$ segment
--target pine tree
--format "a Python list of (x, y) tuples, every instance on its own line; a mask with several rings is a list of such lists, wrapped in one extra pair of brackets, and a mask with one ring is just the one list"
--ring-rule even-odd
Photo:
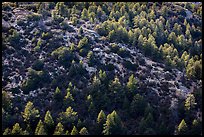
[(82, 12), (81, 17), (83, 20), (87, 20), (88, 18), (88, 12), (86, 8), (84, 8)]
[(59, 122), (56, 127), (53, 135), (64, 135), (64, 129), (63, 125)]
[(65, 135), (70, 135), (70, 134), (68, 130), (66, 130)]
[(51, 132), (51, 135), (54, 129), (54, 123), (53, 119), (49, 110), (46, 112), (46, 114), (44, 118), (44, 120), (45, 128), (48, 134), (50, 134)]
[(122, 98), (124, 97), (123, 87), (120, 82), (118, 77), (114, 77), (116, 78), (114, 80), (110, 82), (109, 86), (109, 90), (111, 91), (109, 94), (110, 98), (114, 99), (112, 101), (112, 102), (116, 107), (120, 107), (121, 106), (123, 102)]
[(112, 92), (116, 92), (120, 91), (122, 87), (118, 77), (115, 77), (113, 81), (112, 80), (109, 86), (109, 87)]
[(89, 134), (87, 129), (84, 127), (80, 130), (79, 134), (82, 135), (88, 135)]
[(129, 80), (127, 84), (127, 88), (128, 88), (130, 92), (135, 92), (135, 91), (137, 87), (137, 81), (134, 76), (133, 73), (129, 78)]
[(104, 124), (106, 120), (106, 116), (103, 110), (102, 109), (98, 115), (97, 122), (98, 124), (102, 124), (103, 125)]
[(132, 30), (129, 30), (128, 34), (129, 42), (131, 45), (133, 44), (135, 35), (134, 34)]
[(100, 70), (99, 73), (99, 78), (101, 81), (105, 81), (107, 76), (105, 71)]
[(168, 133), (168, 129), (167, 125), (163, 122), (162, 122), (159, 127), (159, 134), (163, 135), (167, 135)]
[(94, 112), (95, 114), (96, 109), (94, 104), (93, 101), (91, 101), (89, 106), (88, 111), (93, 114)]
[(102, 15), (105, 15), (105, 13), (102, 9), (101, 6), (98, 6), (97, 11), (97, 13), (96, 13), (99, 20), (101, 20)]
[(196, 103), (195, 102), (195, 98), (193, 94), (189, 94), (185, 101), (185, 110), (188, 111), (194, 108)]
[(144, 114), (144, 112), (146, 105), (145, 101), (143, 97), (144, 96), (142, 96), (138, 94), (136, 94), (133, 98), (133, 99), (130, 106), (130, 110), (131, 114), (135, 117), (140, 116)]
[(11, 132), (12, 135), (22, 135), (23, 131), (19, 124), (20, 123), (16, 123), (13, 127), (12, 131)]
[(81, 26), (78, 31), (78, 34), (81, 35), (83, 34), (83, 30)]
[(72, 105), (74, 101), (74, 99), (71, 93), (69, 92), (71, 91), (70, 88), (67, 88), (67, 94), (64, 99), (64, 103), (67, 108), (68, 105)]
[(200, 121), (196, 119), (194, 119), (192, 123), (191, 134), (196, 135), (201, 135), (202, 133), (202, 125), (201, 121)]
[(139, 128), (138, 126), (139, 130), (139, 133), (142, 134), (144, 133), (145, 129), (147, 129), (147, 127), (146, 122), (144, 117), (140, 120), (139, 124)]
[(107, 116), (107, 119), (105, 125), (104, 123), (104, 127), (103, 134), (106, 135), (119, 135), (123, 133), (122, 130), (122, 123), (120, 118), (117, 114), (115, 110), (112, 112), (112, 113)]
[(3, 136), (4, 135), (11, 135), (11, 129), (7, 128), (4, 130)]
[(178, 128), (178, 134), (183, 135), (187, 134), (187, 132), (188, 128), (186, 123), (184, 119), (183, 119), (179, 125)]
[(78, 49), (84, 48), (88, 46), (88, 42), (89, 42), (87, 37), (85, 37), (79, 41), (78, 45)]
[(78, 120), (78, 116), (77, 112), (76, 112), (71, 108), (73, 107), (68, 107), (65, 112), (61, 112), (59, 115), (58, 121), (62, 123), (65, 127), (66, 129), (66, 127), (69, 128), (71, 127), (71, 124), (76, 123)]
[(98, 129), (98, 133), (101, 134), (103, 130), (103, 125), (105, 124), (106, 120), (106, 116), (103, 110), (102, 109), (98, 115), (97, 119)]
[(154, 110), (153, 109), (149, 103), (148, 103), (145, 109), (144, 114), (145, 117), (148, 116), (149, 112), (150, 113), (152, 114)]
[(63, 97), (60, 89), (57, 87), (55, 91), (54, 96), (55, 100), (60, 101), (62, 101)]
[(11, 98), (9, 95), (6, 91), (2, 91), (2, 108), (5, 108), (3, 109), (7, 111), (12, 107)]
[(149, 128), (153, 128), (154, 124), (154, 120), (152, 115), (153, 114), (149, 113), (146, 118), (145, 120), (146, 124), (146, 126), (147, 124)]
[(82, 128), (84, 124), (85, 123), (81, 123), (83, 122), (79, 119), (78, 118), (77, 127), (78, 128)]
[(115, 30), (111, 30), (108, 35), (108, 40), (109, 38), (110, 42), (115, 42), (117, 40), (117, 36)]
[(35, 135), (46, 135), (46, 132), (45, 131), (43, 122), (40, 120), (37, 125), (35, 132)]
[(78, 135), (79, 134), (77, 128), (74, 126), (71, 132), (71, 135)]
[(40, 115), (39, 110), (34, 107), (33, 103), (29, 101), (26, 105), (23, 114), (22, 112), (22, 117), (23, 117), (25, 122), (31, 126), (31, 129), (34, 129), (36, 127), (38, 119), (39, 119)]
[(128, 104), (130, 104), (129, 100), (125, 95), (122, 108), (125, 110), (128, 110), (130, 105)]

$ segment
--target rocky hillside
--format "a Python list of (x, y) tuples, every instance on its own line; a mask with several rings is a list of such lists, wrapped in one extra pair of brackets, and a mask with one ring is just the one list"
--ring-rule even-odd
[[(55, 3), (51, 2), (41, 3), (12, 3), (4, 2), (2, 10), (2, 44), (3, 48), (2, 55), (2, 94), (3, 98), (2, 115), (2, 129), (4, 134), (126, 134), (200, 134), (199, 128), (202, 121), (201, 117), (202, 111), (201, 105), (202, 97), (202, 82), (201, 78), (202, 66), (201, 38), (200, 24), (201, 20), (199, 13), (199, 3), (192, 8), (190, 3), (133, 3), (133, 5), (122, 3), (86, 3), (61, 2)], [(113, 14), (111, 7), (120, 12), (121, 16)], [(49, 112), (53, 125), (46, 123)], [(119, 120), (111, 125), (111, 117)], [(123, 14), (130, 16), (127, 23)], [(174, 34), (179, 38), (175, 43)], [(187, 27), (192, 32), (188, 36)], [(155, 27), (147, 24), (152, 21)], [(139, 4), (141, 7), (134, 14)], [(146, 11), (150, 6), (152, 10)], [(145, 19), (138, 20), (141, 16)], [(162, 21), (165, 26), (160, 26)], [(193, 48), (187, 46), (193, 44)], [(111, 24), (114, 29), (111, 31)], [(187, 133), (186, 127), (190, 130)], [(157, 10), (160, 6), (162, 10)], [(176, 26), (173, 22), (178, 22)]]

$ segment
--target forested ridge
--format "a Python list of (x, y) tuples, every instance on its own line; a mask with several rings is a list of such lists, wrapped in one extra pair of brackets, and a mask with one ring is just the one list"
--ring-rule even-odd
[(202, 2), (2, 2), (2, 135), (9, 135), (189, 135), (202, 135)]

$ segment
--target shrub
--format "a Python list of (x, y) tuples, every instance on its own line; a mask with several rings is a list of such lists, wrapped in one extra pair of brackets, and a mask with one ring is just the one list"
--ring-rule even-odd
[(82, 48), (81, 50), (80, 48), (79, 55), (83, 57), (84, 57), (88, 54), (88, 50), (86, 48)]
[(32, 68), (38, 71), (42, 70), (44, 66), (44, 64), (42, 60), (37, 60), (33, 63)]
[(122, 57), (129, 57), (130, 56), (130, 52), (124, 49), (125, 48), (120, 48), (118, 52), (117, 51), (118, 55), (120, 55)]
[(7, 11), (13, 10), (12, 9), (13, 6), (14, 8), (14, 4), (10, 2), (6, 2), (2, 3), (2, 10)]
[(13, 34), (8, 38), (11, 45), (15, 48), (20, 48), (20, 39), (21, 37), (19, 33), (15, 30), (11, 33)]
[(89, 41), (87, 37), (85, 37), (79, 41), (78, 47), (79, 49), (84, 48), (88, 46)]
[(57, 25), (61, 23), (64, 19), (63, 17), (59, 16), (55, 16), (54, 21), (55, 24)]
[(72, 52), (70, 52), (69, 48), (65, 47), (59, 47), (59, 48), (55, 50), (51, 53), (51, 57), (52, 56), (56, 59), (58, 59), (60, 64), (61, 64), (65, 67), (69, 67), (71, 65), (71, 61), (77, 58), (75, 56)]
[(45, 40), (49, 39), (53, 37), (53, 34), (50, 32), (48, 32), (44, 33), (43, 31), (42, 35), (42, 39)]
[(43, 87), (41, 86), (45, 83), (47, 83), (51, 80), (50, 79), (48, 72), (44, 71), (38, 71), (34, 70), (31, 68), (29, 68), (28, 71), (28, 79), (23, 82), (22, 87), (21, 87), (24, 93), (26, 94), (30, 93), (28, 92), (36, 89), (39, 87)]
[(110, 48), (112, 52), (117, 53), (119, 50), (119, 48), (117, 44), (114, 43), (110, 45)]
[(35, 14), (30, 14), (27, 16), (27, 20), (30, 21), (36, 21), (36, 22), (40, 20), (41, 16), (40, 14), (34, 13)]
[(19, 26), (23, 26), (28, 25), (24, 22), (26, 21), (22, 19), (18, 19), (17, 22), (18, 27)]
[(137, 70), (138, 65), (134, 64), (133, 64), (129, 61), (123, 61), (123, 63), (124, 67), (128, 69), (133, 71)]

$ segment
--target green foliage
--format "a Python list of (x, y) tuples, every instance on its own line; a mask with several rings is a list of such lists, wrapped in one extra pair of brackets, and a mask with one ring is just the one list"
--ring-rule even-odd
[(79, 134), (82, 135), (88, 135), (89, 134), (87, 129), (84, 127), (80, 130)]
[(64, 3), (65, 2), (58, 2), (55, 7), (55, 9), (60, 16), (67, 17), (69, 16), (68, 13), (67, 9)]
[(123, 100), (122, 100), (124, 96), (123, 86), (122, 86), (118, 77), (117, 76), (113, 79), (115, 80), (110, 81), (109, 87), (110, 93), (109, 91), (108, 97), (112, 99), (112, 104), (113, 102), (112, 107), (115, 108), (120, 108), (122, 106), (123, 102)]
[(194, 119), (192, 123), (191, 134), (196, 135), (200, 135), (202, 131), (202, 122), (200, 120)]
[(54, 122), (51, 114), (49, 110), (48, 110), (45, 115), (44, 120), (44, 122), (45, 128), (48, 134), (51, 134), (49, 133), (53, 132), (54, 126)]
[(165, 123), (163, 122), (162, 122), (159, 127), (159, 134), (164, 135), (168, 134), (168, 130)]
[(8, 111), (12, 106), (11, 98), (8, 93), (9, 92), (3, 91), (2, 92), (2, 108), (4, 108), (4, 110)]
[(65, 67), (69, 67), (71, 64), (71, 62), (74, 58), (75, 60), (75, 57), (72, 52), (71, 52), (69, 48), (61, 46), (61, 47), (58, 48), (51, 53), (51, 56), (58, 60), (60, 64), (61, 64)]
[(133, 74), (129, 77), (129, 79), (127, 85), (128, 90), (131, 92), (135, 92), (135, 91), (137, 88), (137, 81)]
[(98, 19), (101, 20), (102, 20), (102, 16), (106, 14), (105, 13), (101, 7), (102, 6), (98, 6), (96, 13)]
[(51, 39), (53, 36), (52, 32), (45, 32), (47, 33), (43, 32), (42, 35), (42, 39), (45, 40)]
[(110, 48), (112, 52), (117, 53), (119, 50), (119, 46), (116, 44), (114, 43), (110, 45)]
[[(2, 39), (3, 55), (8, 57), (8, 64), (4, 57), (3, 70), (6, 70), (3, 77), (2, 98), (2, 127), (3, 135), (54, 135), (74, 135), (103, 134), (107, 135), (128, 134), (154, 135), (159, 134), (178, 134), (184, 135), (189, 134), (198, 135), (202, 135), (202, 120), (200, 116), (200, 111), (202, 111), (202, 42), (202, 17), (202, 3), (197, 3), (187, 2), (183, 3), (145, 2), (110, 2), (42, 2), (36, 3), (2, 2), (2, 23), (3, 27), (2, 32)], [(155, 69), (161, 69), (157, 65), (161, 67), (165, 64), (164, 71), (177, 75), (177, 69), (184, 73), (178, 83), (174, 83), (179, 89), (180, 83), (187, 86), (193, 92), (189, 94), (185, 100), (180, 98), (178, 104), (178, 109), (172, 100), (170, 109), (176, 107), (175, 110), (169, 110), (169, 98), (155, 102), (155, 98), (149, 93), (149, 89), (143, 81), (149, 73), (149, 69), (154, 68), (149, 65), (145, 64), (145, 60), (139, 53), (147, 57), (160, 64), (152, 64)], [(18, 95), (21, 90), (26, 94), (37, 89), (42, 90), (44, 98), (36, 99), (36, 109), (31, 101), (26, 103), (25, 110), (22, 106), (22, 101), (26, 99), (33, 101), (33, 96), (23, 99)], [(110, 62), (103, 65), (98, 58), (99, 53), (91, 50), (98, 46), (97, 42), (102, 43), (100, 48), (104, 49), (107, 54), (111, 53), (119, 55), (119, 60), (113, 60), (105, 55), (105, 62)], [(11, 67), (13, 63), (17, 73), (24, 73), (24, 67), (28, 69), (20, 87), (10, 88), (17, 79), (11, 77), (10, 70), (15, 71)], [(82, 29), (84, 25), (89, 30), (94, 29), (100, 36), (95, 39), (89, 36), (90, 32)], [(94, 73), (87, 73), (83, 63), (88, 63), (88, 67), (94, 67), (101, 71)], [(64, 40), (62, 36), (67, 34), (67, 30), (72, 35), (70, 39)], [(43, 57), (49, 57), (44, 60), (36, 59), (43, 49)], [(174, 96), (174, 92), (170, 92), (170, 97), (178, 97), (180, 91), (176, 91)], [(15, 65), (25, 57), (29, 59), (21, 65)], [(114, 71), (118, 67), (114, 64), (122, 65), (122, 72)], [(52, 71), (53, 67), (56, 69), (60, 66), (60, 69), (50, 75), (47, 73)], [(193, 17), (188, 18), (188, 12), (192, 12)], [(52, 90), (56, 88), (54, 94), (46, 93)], [(40, 120), (42, 117), (39, 110), (41, 110), (44, 117), (44, 121)], [(136, 50), (139, 55), (135, 55), (131, 50)], [(125, 48), (120, 48), (121, 45), (131, 49), (130, 51)], [(78, 37), (75, 32), (75, 28), (78, 28)], [(30, 44), (29, 40), (31, 40), (31, 51), (28, 49)], [(110, 112), (114, 111), (106, 116), (104, 112)], [(114, 110), (120, 113), (121, 119), (117, 114)], [(134, 76), (141, 78), (139, 82)], [(155, 76), (160, 75), (155, 70)], [(71, 82), (67, 88), (67, 82)], [(163, 87), (159, 92), (163, 93)], [(146, 98), (153, 100), (149, 102)], [(27, 64), (30, 60), (32, 64)], [(50, 63), (54, 66), (50, 68)], [(178, 120), (182, 120), (179, 125)], [(22, 12), (22, 18), (19, 16)], [(9, 91), (13, 94), (11, 97)], [(52, 116), (49, 110), (52, 110)], [(83, 57), (82, 61), (79, 56)], [(22, 117), (18, 115), (22, 113)], [(125, 74), (124, 76), (119, 73)], [(124, 123), (120, 120), (123, 119)]]
[(104, 112), (103, 111), (102, 109), (98, 115), (97, 122), (97, 123), (103, 125), (104, 124), (106, 120), (106, 116)]
[(79, 21), (77, 18), (78, 17), (72, 17), (72, 19), (71, 20), (73, 25), (77, 25)]
[(103, 134), (106, 135), (118, 135), (123, 134), (122, 125), (121, 119), (120, 118), (116, 112), (117, 111), (113, 111), (112, 113), (107, 116), (107, 119), (105, 125), (104, 123), (104, 127)]
[(141, 97), (141, 95), (137, 93), (133, 98), (132, 103), (131, 101), (131, 106), (130, 107), (131, 111), (130, 111), (133, 117), (134, 116), (135, 117), (143, 115), (144, 113), (145, 108), (146, 104), (144, 99), (142, 95)]
[(44, 81), (42, 82), (47, 83), (51, 80), (50, 79), (49, 75), (47, 71), (37, 71), (31, 68), (28, 68), (28, 79), (24, 80), (22, 85), (22, 89), (25, 94), (28, 94), (29, 92), (29, 91), (37, 89), (37, 88), (42, 86), (43, 83), (40, 82)]
[(63, 96), (60, 89), (57, 87), (54, 94), (54, 99), (61, 102), (63, 98)]
[(14, 48), (18, 48), (19, 50), (21, 36), (20, 35), (16, 30), (13, 30), (12, 34), (8, 39), (8, 40), (10, 43)]
[(154, 121), (153, 117), (151, 113), (150, 112), (147, 116), (142, 118), (139, 124), (139, 133), (142, 134), (155, 134), (154, 127)]
[(43, 122), (40, 120), (37, 125), (35, 132), (35, 135), (46, 135), (46, 132), (45, 131)]
[(74, 99), (71, 93), (69, 92), (71, 91), (70, 88), (67, 88), (67, 93), (64, 99), (65, 106), (72, 105), (74, 101)]
[(79, 41), (78, 47), (79, 49), (84, 48), (88, 46), (88, 39), (89, 38), (85, 37)]
[(56, 127), (54, 131), (54, 134), (52, 135), (64, 135), (64, 129), (63, 125), (59, 122)]
[(22, 135), (23, 131), (19, 124), (20, 123), (16, 123), (13, 127), (13, 129), (11, 131), (11, 135)]
[(95, 56), (94, 55), (92, 51), (89, 51), (87, 55), (88, 62), (89, 66), (93, 66), (96, 62)]
[(33, 124), (37, 121), (40, 116), (39, 110), (35, 108), (32, 102), (30, 101), (28, 102), (27, 103), (25, 107), (24, 112), (22, 112), (22, 117), (23, 117), (25, 122), (29, 124)]
[(70, 32), (74, 31), (74, 30), (71, 26), (70, 28), (70, 24), (69, 26), (68, 23), (64, 21), (60, 23), (61, 28), (64, 30), (66, 30)]
[(78, 31), (79, 35), (82, 35), (83, 34), (83, 30), (81, 26)]
[(112, 80), (109, 86), (110, 90), (113, 92), (117, 92), (121, 90), (121, 86), (122, 87), (118, 77), (115, 77), (113, 81)]
[(27, 19), (30, 23), (30, 20), (32, 22), (36, 22), (40, 20), (42, 16), (40, 14), (34, 13), (33, 14), (29, 14), (27, 17)]
[(149, 112), (151, 114), (153, 114), (154, 110), (150, 104), (148, 103), (145, 109), (144, 114), (145, 117), (148, 116)]
[(99, 72), (99, 78), (101, 81), (105, 81), (107, 77), (106, 72), (101, 70)]
[(44, 62), (41, 60), (37, 60), (33, 63), (32, 68), (38, 71), (42, 70), (44, 66)]
[(3, 135), (11, 135), (11, 129), (7, 128), (6, 128), (3, 133)]
[(78, 121), (78, 116), (77, 112), (76, 112), (71, 108), (73, 107), (68, 107), (65, 112), (61, 112), (59, 115), (58, 121), (62, 123), (65, 127), (72, 127), (70, 126)]
[(11, 9), (14, 7), (14, 3), (8, 2), (4, 3), (2, 3), (2, 10), (7, 11), (13, 10)]
[(81, 18), (84, 20), (88, 20), (88, 12), (86, 8), (84, 8), (81, 14)]
[(188, 78), (201, 79), (202, 77), (202, 64), (201, 60), (195, 60), (192, 58), (191, 58), (188, 63), (188, 64), (186, 68), (186, 73), (188, 77)]
[(71, 135), (78, 135), (79, 133), (76, 127), (74, 126), (71, 132)]
[(110, 31), (108, 37), (111, 42), (128, 42), (128, 33), (126, 29), (121, 26), (115, 30)]
[(184, 119), (183, 118), (181, 122), (178, 126), (178, 133), (179, 135), (183, 135), (187, 134), (188, 128), (188, 127)]
[(130, 52), (125, 49), (126, 48), (120, 48), (118, 52), (117, 51), (118, 55), (119, 55), (124, 58), (129, 57), (130, 57)]
[(106, 116), (103, 110), (102, 109), (98, 115), (97, 119), (98, 129), (98, 133), (101, 134), (103, 130), (103, 126), (106, 122)]
[(194, 109), (196, 104), (194, 95), (193, 94), (189, 94), (185, 101), (185, 109), (186, 111), (190, 111), (190, 110)]

